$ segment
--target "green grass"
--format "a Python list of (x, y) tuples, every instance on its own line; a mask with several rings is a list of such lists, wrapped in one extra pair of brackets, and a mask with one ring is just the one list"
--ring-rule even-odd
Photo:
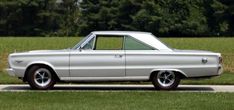
[[(183, 81), (183, 83), (188, 84), (234, 84), (234, 51), (234, 38), (162, 38), (164, 39), (160, 39), (171, 47), (179, 49), (188, 49), (205, 50), (217, 52), (221, 52), (224, 60), (224, 69), (226, 72), (221, 77), (217, 78), (213, 78), (208, 80), (188, 81)], [(50, 49), (62, 49), (72, 47), (82, 38), (80, 37), (34, 37), (36, 38), (30, 37), (0, 37), (0, 84), (7, 83), (19, 83), (21, 82), (17, 78), (13, 78), (7, 75), (5, 71), (3, 69), (7, 67), (7, 58), (8, 54), (13, 52), (16, 51), (18, 52), (23, 51), (33, 50)]]
[(8, 92), (4, 92), (0, 93), (0, 110), (43, 110), (41, 109), (49, 110), (72, 110), (76, 109), (83, 110), (150, 110), (154, 109), (161, 110), (205, 110), (230, 110), (234, 108), (234, 93), (191, 93), (169, 92), (137, 92), (132, 91), (128, 92)]
[(0, 84), (19, 84), (23, 83), (22, 80), (21, 80), (16, 77), (9, 76), (6, 72), (0, 72)]

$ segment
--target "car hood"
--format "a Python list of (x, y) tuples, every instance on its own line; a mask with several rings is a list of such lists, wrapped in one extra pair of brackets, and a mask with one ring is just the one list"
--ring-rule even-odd
[(56, 52), (66, 52), (70, 50), (68, 49), (63, 49), (61, 50), (39, 50), (27, 51), (30, 53), (44, 53), (53, 52), (51, 53)]
[(70, 50), (71, 49), (63, 49), (61, 50), (36, 50), (23, 52), (19, 52), (10, 54), (10, 56), (17, 56), (32, 55), (49, 55), (64, 54), (69, 54)]

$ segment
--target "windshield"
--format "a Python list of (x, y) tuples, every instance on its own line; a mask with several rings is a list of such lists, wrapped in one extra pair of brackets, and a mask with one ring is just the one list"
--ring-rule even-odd
[(78, 49), (82, 43), (88, 39), (90, 35), (91, 36), (93, 34), (90, 34), (88, 35), (84, 38), (77, 44), (71, 49)]

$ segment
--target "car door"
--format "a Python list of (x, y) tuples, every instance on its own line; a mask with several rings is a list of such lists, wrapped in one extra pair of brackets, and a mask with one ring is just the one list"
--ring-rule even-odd
[(154, 48), (134, 38), (130, 36), (126, 36), (125, 39), (125, 46), (126, 64), (126, 76), (130, 77), (133, 76), (149, 76), (149, 75), (157, 62), (156, 58), (160, 58), (156, 55), (158, 51)]
[(111, 36), (101, 35), (97, 35), (94, 37), (83, 46), (82, 49), (78, 50), (73, 50), (70, 54), (70, 76), (73, 77), (121, 77), (125, 76), (125, 56), (123, 48), (123, 43), (124, 37), (122, 36)]

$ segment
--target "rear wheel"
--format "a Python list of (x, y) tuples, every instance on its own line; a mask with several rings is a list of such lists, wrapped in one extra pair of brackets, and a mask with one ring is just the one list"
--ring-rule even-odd
[(27, 76), (27, 80), (32, 89), (45, 90), (53, 88), (54, 84), (56, 83), (54, 75), (52, 73), (52, 71), (51, 71), (47, 68), (43, 66), (33, 66), (33, 68), (32, 66), (28, 72)]
[(152, 82), (156, 89), (161, 90), (159, 89), (164, 90), (169, 90), (177, 88), (178, 84), (179, 86), (180, 80), (180, 75), (172, 71), (168, 71), (164, 70), (166, 71), (160, 71), (156, 74), (154, 76)]

